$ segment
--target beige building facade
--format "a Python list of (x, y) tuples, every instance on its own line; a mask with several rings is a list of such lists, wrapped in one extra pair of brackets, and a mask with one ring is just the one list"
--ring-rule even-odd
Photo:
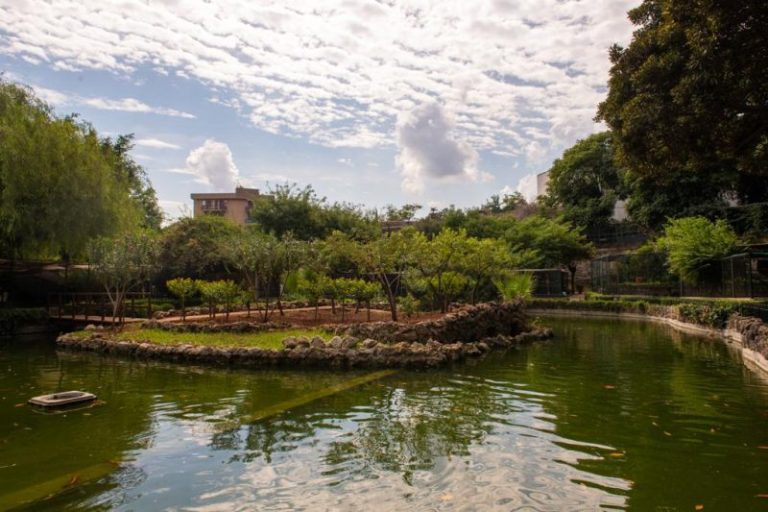
[(229, 219), (239, 225), (244, 225), (249, 221), (250, 211), (255, 201), (271, 198), (272, 196), (261, 194), (258, 189), (240, 187), (236, 187), (234, 193), (200, 193), (190, 194), (193, 201), (193, 214), (195, 218), (207, 215), (214, 215), (223, 217)]

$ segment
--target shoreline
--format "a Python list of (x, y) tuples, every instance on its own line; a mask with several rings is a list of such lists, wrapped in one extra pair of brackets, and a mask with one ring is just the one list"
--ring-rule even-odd
[(760, 352), (749, 347), (749, 334), (763, 334), (754, 332), (762, 327), (768, 332), (768, 327), (756, 318), (735, 316), (729, 319), (727, 328), (719, 329), (683, 321), (673, 318), (649, 314), (622, 312), (551, 308), (553, 309), (533, 308), (526, 311), (532, 316), (572, 317), (606, 318), (614, 319), (648, 321), (665, 324), (681, 332), (707, 337), (720, 339), (739, 348), (745, 365), (749, 368), (759, 371), (764, 377), (768, 377), (768, 358)]
[[(345, 368), (431, 368), (482, 356), (495, 348), (507, 348), (551, 337), (551, 330), (530, 327), (522, 302), (492, 303), (469, 306), (438, 319), (415, 323), (389, 322), (376, 322), (347, 325), (326, 326), (326, 330), (332, 338), (326, 341), (322, 336), (288, 336), (281, 341), (282, 349), (251, 346), (214, 346), (203, 344), (184, 343), (183, 336), (185, 332), (197, 332), (208, 329), (212, 334), (234, 330), (241, 333), (264, 331), (265, 324), (250, 323), (223, 324), (211, 326), (205, 324), (161, 325), (150, 323), (146, 325), (179, 332), (179, 343), (163, 344), (140, 339), (117, 339), (108, 331), (93, 328), (84, 333), (63, 334), (57, 338), (57, 345), (62, 349), (80, 350), (147, 359), (159, 359), (185, 363), (200, 363), (252, 367), (273, 367), (277, 366)], [(285, 326), (273, 329), (279, 333)]]

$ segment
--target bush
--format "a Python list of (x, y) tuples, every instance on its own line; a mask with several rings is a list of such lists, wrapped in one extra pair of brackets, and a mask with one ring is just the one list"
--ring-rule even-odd
[(526, 272), (517, 272), (493, 280), (493, 282), (504, 301), (510, 301), (518, 299), (530, 299), (534, 284), (533, 274)]

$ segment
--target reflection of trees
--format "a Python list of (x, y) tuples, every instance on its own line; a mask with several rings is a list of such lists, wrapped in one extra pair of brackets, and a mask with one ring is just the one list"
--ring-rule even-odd
[(303, 441), (318, 436), (318, 430), (329, 427), (328, 420), (354, 416), (356, 429), (341, 440), (331, 441), (323, 459), (330, 468), (355, 464), (355, 472), (364, 472), (375, 467), (401, 474), (409, 482), (414, 471), (431, 469), (437, 458), (468, 455), (470, 444), (480, 442), (491, 429), (492, 417), (509, 414), (512, 405), (481, 380), (469, 380), (458, 384), (449, 382), (451, 375), (447, 373), (411, 373), (389, 378), (386, 386), (367, 384), (315, 402), (305, 407), (283, 412), (275, 417), (213, 435), (213, 448), (240, 452), (232, 458), (245, 462), (261, 458), (270, 463), (275, 452), (291, 451)]
[(629, 492), (629, 504), (639, 510), (651, 510), (662, 504), (681, 509), (702, 501), (715, 508), (718, 502), (723, 509), (744, 510), (751, 506), (745, 501), (740, 506), (735, 490), (740, 487), (745, 491), (741, 499), (749, 497), (746, 487), (759, 480), (757, 465), (741, 464), (730, 443), (736, 443), (738, 452), (746, 439), (748, 447), (759, 445), (764, 426), (758, 415), (746, 408), (748, 404), (768, 405), (768, 395), (756, 389), (745, 388), (739, 360), (734, 361), (727, 346), (720, 342), (678, 333), (662, 326), (647, 323), (585, 320), (561, 322), (547, 320), (558, 327), (558, 336), (550, 346), (533, 346), (528, 351), (529, 363), (524, 371), (510, 371), (507, 378), (527, 380), (537, 390), (549, 395), (542, 403), (544, 410), (554, 415), (557, 434), (565, 440), (609, 446), (625, 454), (614, 460), (605, 449), (568, 446), (601, 457), (578, 461), (578, 467), (593, 474), (626, 479), (635, 483)]

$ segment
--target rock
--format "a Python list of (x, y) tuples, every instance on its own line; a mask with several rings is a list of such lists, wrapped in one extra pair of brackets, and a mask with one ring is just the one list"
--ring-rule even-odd
[(369, 338), (367, 339), (366, 339), (362, 342), (362, 346), (367, 349), (371, 349), (377, 346), (379, 341)]
[(342, 347), (343, 339), (339, 336), (334, 336), (329, 342), (329, 346), (335, 349), (338, 349)]
[(326, 347), (325, 341), (321, 337), (317, 336), (314, 336), (309, 344), (310, 348), (311, 347), (314, 349), (321, 349)]
[(284, 349), (288, 349), (289, 350), (294, 348), (297, 346), (297, 342), (295, 337), (288, 337), (282, 340), (282, 345)]
[(296, 338), (296, 342), (297, 348), (299, 347), (308, 348), (310, 345), (310, 341), (307, 337), (303, 336), (301, 336)]
[(355, 348), (357, 345), (359, 340), (356, 338), (352, 336), (347, 335), (342, 338), (341, 348), (344, 350), (349, 350)]
[(88, 324), (84, 329), (86, 331), (95, 331), (98, 329), (96, 325), (92, 324)]

